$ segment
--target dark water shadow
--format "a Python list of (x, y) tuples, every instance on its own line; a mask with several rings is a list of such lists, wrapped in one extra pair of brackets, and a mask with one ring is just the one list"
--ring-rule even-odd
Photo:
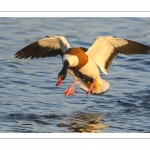
[[(6, 122), (7, 126), (10, 121), (12, 126), (12, 131), (10, 130), (8, 130), (8, 132), (31, 133), (37, 133), (41, 132), (52, 133), (56, 132), (65, 133), (76, 132), (81, 133), (86, 132), (90, 133), (90, 132), (94, 133), (98, 133), (101, 132), (102, 129), (107, 129), (108, 127), (108, 125), (103, 124), (101, 121), (101, 120), (103, 116), (99, 114), (91, 114), (83, 112), (79, 112), (77, 113), (66, 115), (57, 115), (53, 114), (45, 115), (25, 114), (12, 114), (0, 116), (0, 125), (2, 121), (4, 123), (3, 126)], [(45, 128), (45, 130), (37, 130), (40, 128)], [(1, 130), (3, 128), (2, 124), (1, 126)]]
[(72, 132), (87, 133), (100, 133), (103, 129), (107, 129), (109, 126), (104, 124), (104, 123), (101, 122), (101, 120), (103, 117), (103, 115), (99, 114), (92, 114), (84, 112), (78, 112), (74, 114), (66, 121), (65, 125), (64, 123), (61, 123), (57, 125), (60, 127), (68, 127), (67, 133), (68, 132)]

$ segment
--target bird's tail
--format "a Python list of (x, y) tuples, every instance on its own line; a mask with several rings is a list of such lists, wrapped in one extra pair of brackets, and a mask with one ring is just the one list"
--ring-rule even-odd
[[(106, 81), (102, 79), (96, 79), (96, 81), (93, 88), (93, 92), (91, 93), (96, 94), (103, 94), (107, 92), (109, 87), (110, 87), (110, 84)], [(87, 92), (89, 91), (90, 85), (82, 81), (80, 81), (77, 83), (79, 87), (83, 90)]]
[(101, 79), (102, 84), (101, 87), (100, 87), (98, 92), (94, 94), (103, 94), (107, 92), (109, 87), (110, 87), (110, 84), (106, 81), (103, 79)]

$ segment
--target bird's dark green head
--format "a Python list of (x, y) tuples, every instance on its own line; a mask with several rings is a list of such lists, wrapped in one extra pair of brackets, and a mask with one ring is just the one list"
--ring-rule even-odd
[(67, 60), (65, 60), (63, 64), (63, 67), (61, 71), (59, 72), (58, 77), (58, 81), (56, 85), (56, 86), (60, 86), (62, 82), (66, 77), (67, 73), (67, 69), (69, 68), (69, 61)]

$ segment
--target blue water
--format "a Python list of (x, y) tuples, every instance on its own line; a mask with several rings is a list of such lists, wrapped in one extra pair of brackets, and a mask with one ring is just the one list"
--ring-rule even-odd
[(21, 132), (36, 132), (40, 133), (47, 132), (63, 133), (72, 132), (91, 132), (118, 133), (116, 132), (124, 133), (129, 132), (133, 133), (150, 132), (150, 59), (150, 55), (131, 55), (133, 56), (120, 55), (115, 59), (110, 67), (108, 76), (101, 73), (102, 78), (109, 82), (111, 86), (107, 93), (103, 95), (93, 95), (87, 96), (85, 92), (81, 90), (77, 85), (75, 88), (75, 96), (71, 97), (66, 97), (61, 93), (73, 83), (73, 79), (69, 74), (60, 87), (56, 87), (57, 76), (62, 67), (60, 56), (53, 58), (48, 58), (29, 60), (31, 59), (15, 59), (14, 54), (23, 47), (31, 43), (48, 35), (61, 35), (66, 37), (66, 38), (73, 47), (77, 47), (81, 46), (86, 48), (90, 47), (97, 37), (101, 35), (111, 35), (136, 41), (150, 46), (150, 18), (64, 18), (5, 18), (0, 18), (0, 61), (1, 65), (0, 70), (0, 133)]

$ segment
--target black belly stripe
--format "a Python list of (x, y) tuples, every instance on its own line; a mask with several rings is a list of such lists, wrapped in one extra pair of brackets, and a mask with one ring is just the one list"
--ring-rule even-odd
[(82, 81), (87, 83), (88, 82), (94, 83), (93, 82), (94, 79), (84, 74), (83, 74), (76, 69), (75, 68), (71, 68), (74, 73), (78, 78), (82, 79)]

